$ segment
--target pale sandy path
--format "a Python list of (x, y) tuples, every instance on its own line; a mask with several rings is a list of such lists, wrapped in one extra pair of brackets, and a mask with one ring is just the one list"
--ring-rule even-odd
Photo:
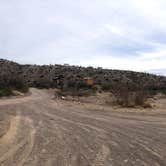
[(71, 103), (58, 100), (52, 100), (52, 95), (45, 90), (31, 89), (33, 95), (21, 98), (0, 100), (0, 115), (8, 114), (11, 122), (7, 134), (0, 138), (0, 166), (53, 166), (137, 166), (166, 166), (166, 112), (157, 111), (137, 113), (121, 112), (109, 111), (93, 110), (77, 105)]

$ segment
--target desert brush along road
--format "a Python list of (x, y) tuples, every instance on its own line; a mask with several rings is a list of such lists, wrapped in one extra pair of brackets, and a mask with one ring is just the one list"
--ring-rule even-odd
[(32, 94), (23, 98), (5, 99), (0, 100), (0, 151), (0, 166), (166, 166), (166, 112), (156, 111), (158, 110), (143, 112), (124, 112), (111, 110), (85, 109), (85, 107), (59, 100), (52, 99), (53, 94), (49, 93), (45, 90), (31, 89)]

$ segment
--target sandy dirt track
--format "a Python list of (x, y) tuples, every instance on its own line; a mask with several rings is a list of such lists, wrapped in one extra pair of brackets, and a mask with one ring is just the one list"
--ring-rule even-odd
[(110, 111), (88, 109), (84, 107), (67, 102), (58, 100), (53, 100), (51, 94), (44, 90), (31, 89), (32, 93), (31, 95), (23, 98), (13, 99), (5, 99), (0, 100), (0, 116), (5, 116), (10, 121), (7, 132), (0, 137), (0, 166), (82, 166), (166, 166), (166, 112), (157, 110), (146, 112), (117, 112), (110, 109)]

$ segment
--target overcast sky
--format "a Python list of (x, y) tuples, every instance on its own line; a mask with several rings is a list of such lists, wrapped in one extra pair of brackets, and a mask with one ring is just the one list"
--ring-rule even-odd
[(0, 0), (0, 58), (3, 58), (16, 61), (22, 63), (50, 64), (57, 63), (63, 64), (66, 63), (75, 65), (92, 66), (100, 66), (106, 68), (120, 69), (142, 71), (154, 71), (166, 72), (166, 0)]

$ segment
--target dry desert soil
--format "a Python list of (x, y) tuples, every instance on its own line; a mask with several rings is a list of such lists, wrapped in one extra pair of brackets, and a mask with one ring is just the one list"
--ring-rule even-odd
[(150, 110), (143, 111), (139, 110), (129, 111), (115, 109), (110, 107), (110, 109), (100, 109), (99, 106), (89, 108), (86, 104), (78, 104), (73, 102), (69, 102), (56, 99), (53, 99), (53, 94), (45, 90), (31, 89), (31, 95), (20, 98), (6, 99), (0, 99), (0, 166), (166, 166), (166, 119), (165, 100), (160, 100), (159, 106)]

